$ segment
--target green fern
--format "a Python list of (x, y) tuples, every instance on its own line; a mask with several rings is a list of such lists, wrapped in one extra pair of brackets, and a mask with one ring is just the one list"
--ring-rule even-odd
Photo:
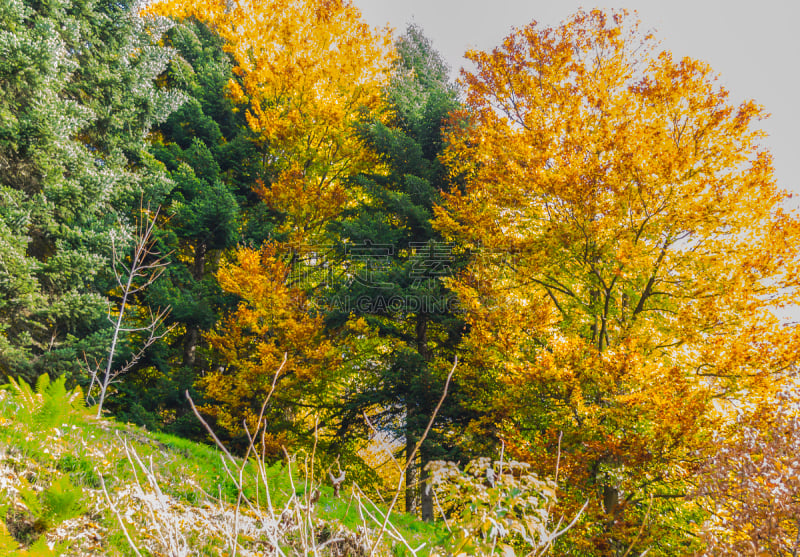
[(51, 550), (48, 546), (45, 537), (42, 536), (28, 548), (19, 550), (13, 554), (17, 557), (55, 557), (63, 554), (66, 549), (68, 544), (64, 543), (56, 546)]
[(50, 486), (42, 495), (43, 518), (49, 526), (54, 526), (72, 518), (79, 516), (86, 511), (86, 507), (82, 500), (83, 496), (82, 489), (72, 484), (68, 476), (64, 475), (53, 481)]
[(69, 394), (65, 387), (65, 377), (63, 376), (50, 383), (47, 374), (43, 374), (38, 380), (36, 389), (38, 394), (42, 395), (42, 404), (38, 411), (34, 417), (34, 424), (38, 429), (43, 430), (55, 427), (66, 421), (71, 411), (71, 406), (69, 402)]
[(61, 544), (51, 549), (47, 546), (46, 539), (42, 536), (28, 548), (24, 549), (20, 547), (18, 542), (12, 537), (4, 523), (0, 520), (0, 554), (3, 555), (19, 557), (55, 557), (62, 554), (66, 548), (66, 544)]
[(16, 555), (32, 557), (57, 555), (61, 553), (63, 548), (50, 551), (45, 542), (45, 538), (41, 533), (60, 524), (65, 521), (83, 514), (86, 510), (81, 488), (72, 484), (68, 476), (62, 475), (53, 480), (48, 489), (38, 493), (23, 477), (18, 488), (19, 497), (36, 524), (40, 527), (35, 541), (26, 551), (18, 550), (14, 554), (10, 550), (17, 547), (17, 541), (12, 538), (4, 524), (0, 523), (0, 555)]
[(19, 495), (20, 498), (30, 514), (37, 518), (41, 518), (44, 511), (42, 503), (37, 492), (25, 478), (20, 478), (20, 483), (18, 487)]
[(17, 549), (18, 544), (10, 534), (4, 522), (0, 521), (0, 554), (5, 555), (12, 555), (13, 551)]
[(13, 393), (18, 410), (15, 416), (15, 420), (37, 431), (45, 430), (59, 425), (66, 422), (71, 422), (74, 417), (88, 416), (82, 391), (78, 386), (70, 391), (66, 390), (66, 377), (62, 376), (52, 381), (47, 374), (42, 374), (36, 381), (35, 392), (27, 382), (10, 378), (10, 389)]
[(50, 384), (50, 379), (49, 374), (45, 373), (40, 375), (36, 382), (36, 390), (35, 388), (37, 394), (42, 395), (46, 392)]
[(15, 416), (16, 421), (28, 426), (33, 426), (33, 418), (41, 405), (42, 401), (33, 391), (28, 383), (23, 380), (15, 381), (14, 378), (9, 378), (9, 382), (11, 390), (14, 394), (14, 400), (18, 406), (18, 410)]

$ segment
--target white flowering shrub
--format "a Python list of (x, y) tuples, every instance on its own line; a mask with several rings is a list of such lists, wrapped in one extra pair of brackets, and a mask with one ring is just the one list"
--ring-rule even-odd
[(435, 500), (452, 536), (451, 546), (447, 548), (451, 555), (487, 555), (498, 553), (505, 555), (542, 555), (549, 551), (554, 540), (570, 526), (558, 532), (558, 525), (553, 529), (550, 511), (556, 500), (556, 483), (549, 479), (541, 479), (530, 470), (527, 463), (496, 461), (486, 458), (471, 461), (462, 471), (454, 462), (434, 461), (427, 465)]

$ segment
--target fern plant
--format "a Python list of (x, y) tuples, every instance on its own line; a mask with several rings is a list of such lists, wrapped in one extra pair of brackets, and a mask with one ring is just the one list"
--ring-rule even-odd
[(16, 406), (14, 420), (36, 431), (43, 431), (64, 423), (70, 423), (76, 418), (88, 415), (82, 391), (79, 386), (71, 390), (66, 390), (66, 377), (62, 376), (52, 381), (48, 374), (42, 374), (38, 379), (34, 388), (23, 380), (17, 381), (9, 377), (9, 383), (6, 387), (13, 395), (12, 403)]
[(68, 476), (62, 475), (53, 480), (49, 488), (42, 492), (36, 492), (26, 481), (18, 492), (24, 504), (35, 518), (42, 522), (43, 528), (48, 528), (67, 520), (81, 515), (86, 509), (82, 500), (83, 496), (81, 488), (73, 485)]
[[(52, 550), (48, 548), (44, 534), (49, 529), (57, 526), (65, 521), (83, 514), (86, 510), (81, 488), (72, 484), (68, 476), (61, 474), (51, 481), (50, 485), (46, 490), (40, 491), (35, 489), (23, 477), (18, 485), (18, 496), (25, 510), (21, 511), (17, 508), (11, 513), (8, 505), (0, 509), (0, 513), (8, 523), (0, 522), (0, 550), (5, 554), (36, 556), (51, 556), (61, 553), (59, 548)], [(25, 550), (17, 549), (16, 553), (11, 552), (21, 543), (30, 546)], [(16, 538), (10, 534), (8, 525), (13, 523), (17, 525), (14, 529)]]
[(62, 554), (64, 550), (64, 546), (57, 546), (52, 549), (48, 547), (46, 539), (43, 535), (35, 542), (28, 547), (24, 548), (11, 536), (6, 525), (0, 520), (0, 554), (5, 555), (12, 555), (16, 557), (55, 557)]

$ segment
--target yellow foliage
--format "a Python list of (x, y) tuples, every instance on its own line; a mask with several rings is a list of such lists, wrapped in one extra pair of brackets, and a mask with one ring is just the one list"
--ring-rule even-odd
[(265, 164), (274, 176), (270, 184), (262, 184), (256, 189), (269, 206), (285, 215), (283, 232), (289, 232), (294, 245), (307, 241), (346, 205), (348, 196), (340, 180), (369, 167), (377, 161), (362, 144), (353, 127), (366, 111), (376, 112), (381, 106), (381, 88), (386, 83), (392, 55), (390, 32), (386, 29), (374, 30), (362, 21), (360, 11), (347, 0), (240, 0), (234, 3), (223, 0), (199, 0), (194, 2), (162, 1), (149, 8), (150, 12), (175, 18), (194, 17), (210, 26), (225, 40), (227, 51), (232, 55), (239, 80), (229, 82), (229, 94), (234, 101), (245, 106), (247, 121), (266, 149)]
[(332, 384), (339, 366), (333, 346), (324, 336), (322, 317), (310, 311), (304, 293), (287, 286), (288, 266), (278, 258), (275, 244), (267, 244), (261, 250), (241, 249), (237, 251), (235, 262), (221, 265), (217, 277), (223, 289), (242, 298), (238, 308), (205, 338), (225, 365), (203, 377), (199, 383), (211, 401), (203, 410), (215, 416), (219, 424), (233, 434), (243, 434), (242, 422), (246, 421), (252, 432), (261, 408), (286, 353), (287, 361), (280, 374), (270, 407), (283, 413), (281, 419), (288, 429), (296, 427), (313, 432), (313, 414), (334, 391)]
[(263, 170), (268, 182), (252, 184), (254, 189), (280, 220), (275, 233), (286, 240), (280, 245), (270, 243), (260, 251), (242, 248), (236, 252), (234, 262), (223, 266), (216, 276), (224, 290), (243, 299), (237, 309), (207, 338), (222, 366), (204, 377), (200, 384), (212, 401), (206, 408), (230, 433), (241, 434), (243, 419), (252, 427), (285, 352), (289, 356), (271, 404), (281, 416), (272, 416), (273, 425), (283, 424), (296, 431), (313, 431), (313, 414), (338, 393), (332, 386), (342, 365), (325, 334), (322, 319), (310, 309), (302, 292), (289, 286), (288, 278), (294, 262), (286, 264), (278, 256), (319, 240), (325, 226), (347, 206), (351, 196), (343, 180), (376, 164), (375, 156), (362, 144), (356, 127), (365, 114), (378, 115), (382, 105), (382, 87), (386, 83), (393, 54), (389, 29), (374, 30), (362, 21), (360, 11), (347, 0), (200, 0), (189, 2), (162, 0), (148, 8), (147, 12), (177, 19), (195, 18), (215, 31), (224, 41), (224, 48), (232, 56), (236, 78), (229, 81), (227, 95), (244, 109), (249, 127), (255, 132), (263, 157)]
[(731, 418), (719, 402), (774, 388), (800, 353), (798, 327), (781, 327), (770, 309), (798, 302), (798, 256), (800, 221), (780, 208), (788, 194), (775, 186), (770, 155), (758, 147), (762, 133), (754, 126), (764, 111), (751, 101), (732, 106), (707, 64), (691, 59), (674, 60), (669, 52), (657, 52), (652, 37), (642, 37), (624, 14), (591, 11), (555, 28), (526, 27), (513, 32), (494, 52), (468, 52), (478, 71), (463, 74), (468, 106), (461, 118), (470, 124), (452, 130), (444, 160), (463, 187), (453, 190), (437, 210), (436, 226), (445, 236), (479, 253), (465, 273), (452, 283), (469, 315), (472, 366), (476, 381), (495, 381), (491, 404), (513, 453), (551, 471), (559, 432), (563, 430), (564, 468), (577, 506), (590, 497), (602, 540), (586, 541), (623, 549), (643, 521), (649, 493), (677, 491), (708, 444), (709, 433)]

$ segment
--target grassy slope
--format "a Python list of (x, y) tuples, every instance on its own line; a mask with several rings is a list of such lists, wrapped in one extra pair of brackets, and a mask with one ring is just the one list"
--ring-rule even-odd
[[(236, 530), (241, 555), (272, 555), (277, 544), (286, 555), (307, 553), (330, 540), (320, 553), (361, 554), (374, 542), (377, 525), (362, 513), (382, 510), (367, 504), (360, 509), (351, 486), (345, 485), (341, 498), (333, 498), (331, 487), (321, 486), (319, 499), (308, 513), (305, 487), (301, 473), (290, 474), (285, 466), (275, 465), (266, 470), (273, 513), (265, 503), (266, 494), (254, 464), (244, 470), (244, 494), (255, 504), (234, 509), (239, 492), (235, 481), (226, 474), (221, 453), (213, 447), (107, 420), (95, 420), (84, 410), (76, 396), (44, 386), (42, 395), (11, 389), (0, 392), (0, 502), (0, 522), (0, 554), (14, 551), (19, 555), (51, 555), (63, 550), (66, 555), (135, 555), (120, 524), (120, 520), (143, 555), (222, 555)], [(441, 533), (434, 527), (397, 513), (390, 521), (413, 548), (424, 542), (429, 549)], [(404, 554), (403, 544), (384, 534), (377, 554)], [(146, 470), (151, 470), (155, 483), (148, 482)], [(102, 490), (104, 483), (110, 496), (110, 504)]]

